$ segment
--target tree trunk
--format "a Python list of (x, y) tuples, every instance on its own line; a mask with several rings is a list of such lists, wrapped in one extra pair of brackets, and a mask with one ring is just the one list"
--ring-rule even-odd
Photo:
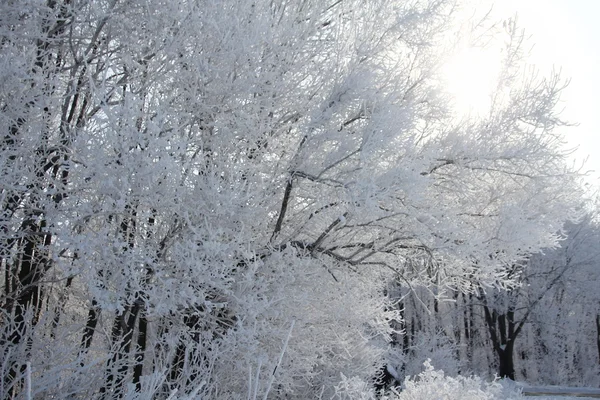
[[(493, 347), (498, 357), (499, 365), (499, 375), (503, 378), (515, 379), (514, 358), (514, 342), (519, 332), (514, 329), (515, 327), (513, 319), (514, 316), (512, 310), (505, 314), (500, 314), (495, 310), (491, 310), (488, 306), (483, 306), (484, 310), (485, 320)], [(484, 296), (479, 297), (486, 301)]]
[(469, 364), (469, 368), (472, 368), (473, 362), (473, 354), (474, 342), (473, 333), (474, 331), (473, 327), (474, 323), (473, 318), (474, 314), (473, 309), (473, 298), (472, 294), (468, 294), (468, 301), (466, 296), (463, 292), (462, 296), (463, 300), (464, 333), (466, 341), (466, 351), (467, 359)]
[(106, 365), (106, 373), (105, 386), (100, 389), (100, 393), (103, 394), (103, 399), (107, 397), (108, 393), (113, 394), (113, 398), (122, 398), (124, 393), (123, 390), (123, 384), (129, 369), (129, 365), (128, 361), (135, 325), (140, 309), (138, 302), (134, 302), (134, 306), (126, 307), (125, 312), (116, 314), (112, 332), (112, 338), (113, 346), (117, 346), (113, 350), (113, 355)]
[[(114, 371), (115, 365), (122, 359), (123, 355), (121, 350), (122, 348), (122, 341), (123, 331), (125, 328), (125, 317), (126, 311), (116, 314), (111, 334), (111, 340), (113, 347), (111, 350), (113, 352), (112, 356), (108, 361), (106, 365), (106, 376), (104, 386), (100, 388), (99, 393), (102, 394), (101, 399), (107, 399), (107, 393), (113, 392), (115, 376)], [(117, 346), (116, 350), (114, 347)]]
[(515, 379), (514, 356), (514, 346), (512, 341), (509, 341), (505, 346), (499, 347), (497, 352), (499, 359), (499, 376), (502, 378), (508, 378), (514, 381)]
[[(140, 379), (143, 373), (144, 358), (147, 345), (147, 339), (148, 321), (146, 317), (146, 312), (142, 309), (139, 313), (138, 330), (136, 355), (133, 378), (132, 382), (136, 385), (136, 389), (139, 391), (141, 388)], [(140, 305), (141, 308), (144, 305)]]
[(100, 310), (99, 310), (97, 301), (94, 299), (90, 308), (88, 312), (88, 316), (81, 343), (81, 348), (80, 353), (85, 354), (89, 348), (91, 344), (96, 327), (98, 322), (99, 314)]
[(597, 341), (598, 357), (598, 362), (600, 365), (600, 314), (597, 314), (596, 317), (596, 332), (597, 338), (596, 336)]

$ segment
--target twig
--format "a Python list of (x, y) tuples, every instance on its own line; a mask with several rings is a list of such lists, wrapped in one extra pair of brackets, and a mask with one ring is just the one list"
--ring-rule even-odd
[(175, 396), (178, 391), (177, 387), (176, 389), (175, 387), (171, 392), (168, 398), (166, 399), (169, 400), (174, 400), (175, 398)]
[(257, 369), (255, 380), (253, 398), (252, 396), (252, 400), (256, 400), (257, 398), (258, 393), (259, 381), (260, 372), (262, 365), (262, 360), (259, 360), (259, 363)]
[(26, 364), (26, 374), (25, 378), (26, 392), (26, 399), (28, 400), (32, 400), (32, 395), (31, 374), (31, 362), (28, 361)]
[(263, 400), (267, 400), (268, 394), (270, 390), (275, 377), (275, 374), (282, 361), (283, 357), (288, 345), (295, 323), (295, 319), (293, 319), (291, 323), (289, 331), (284, 343), (282, 350), (279, 357), (278, 362), (271, 375), (267, 388), (263, 397)]

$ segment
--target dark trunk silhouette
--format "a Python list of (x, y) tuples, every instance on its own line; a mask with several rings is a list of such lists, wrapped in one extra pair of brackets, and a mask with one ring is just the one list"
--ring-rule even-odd
[[(493, 348), (498, 360), (498, 373), (501, 378), (508, 378), (515, 381), (514, 348), (515, 340), (520, 332), (524, 322), (523, 320), (519, 324), (515, 324), (514, 317), (514, 311), (509, 306), (509, 311), (503, 314), (491, 309), (486, 305), (484, 307), (484, 312), (486, 324), (489, 333)], [(480, 296), (481, 299), (485, 300), (485, 296)]]
[(496, 351), (498, 355), (499, 363), (499, 376), (503, 378), (508, 378), (515, 381), (514, 353), (514, 346), (512, 340), (504, 346), (500, 348)]

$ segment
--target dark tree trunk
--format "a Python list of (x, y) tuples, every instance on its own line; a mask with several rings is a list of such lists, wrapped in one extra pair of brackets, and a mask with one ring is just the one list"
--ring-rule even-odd
[[(515, 330), (514, 316), (514, 312), (510, 311), (505, 314), (500, 314), (495, 310), (491, 310), (488, 306), (483, 306), (484, 310), (485, 320), (493, 347), (498, 358), (499, 366), (499, 375), (503, 378), (515, 379), (514, 354), (514, 345), (516, 337), (520, 331), (520, 327)], [(481, 296), (480, 298), (485, 301), (485, 297)]]
[(134, 370), (133, 379), (133, 383), (135, 384), (138, 391), (141, 389), (140, 381), (143, 371), (144, 357), (147, 345), (147, 336), (148, 322), (146, 318), (146, 314), (144, 310), (141, 310), (140, 313), (138, 325), (137, 348)]
[(55, 307), (51, 330), (51, 338), (55, 338), (56, 333), (64, 307), (68, 297), (68, 290), (72, 284), (73, 278), (71, 275), (67, 280), (64, 288), (59, 296), (58, 303)]
[[(121, 398), (124, 394), (122, 388), (126, 376), (130, 367), (128, 361), (135, 324), (140, 308), (137, 302), (131, 307), (127, 307), (125, 311), (116, 315), (112, 331), (112, 338), (113, 346), (117, 346), (113, 350), (113, 355), (106, 365), (106, 374), (105, 385), (99, 390), (104, 396), (101, 398), (111, 398), (106, 395), (111, 392), (112, 398)], [(115, 374), (115, 368), (117, 369)]]
[(514, 381), (515, 379), (514, 356), (514, 349), (513, 342), (511, 341), (503, 348), (499, 348), (497, 352), (499, 359), (499, 376), (502, 378), (508, 378)]
[[(120, 360), (127, 360), (130, 353), (135, 325), (140, 309), (140, 305), (138, 301), (136, 301), (133, 306), (126, 321), (125, 330), (122, 341), (122, 350), (118, 351)], [(118, 374), (115, 380), (115, 390), (122, 395), (123, 391), (123, 384), (130, 367), (128, 362), (121, 362), (121, 365), (118, 370)]]
[[(114, 365), (120, 361), (123, 355), (121, 351), (123, 330), (125, 326), (125, 312), (116, 313), (111, 334), (111, 341), (114, 346), (118, 344), (118, 349), (112, 349), (113, 354), (111, 358), (108, 360), (106, 368), (106, 376), (104, 386), (99, 391), (100, 393), (105, 395), (113, 390), (115, 377), (114, 370)], [(106, 396), (102, 396), (101, 399), (107, 398)]]
[(468, 294), (468, 301), (466, 296), (463, 292), (462, 296), (463, 300), (463, 309), (464, 331), (465, 338), (466, 344), (466, 349), (467, 359), (469, 363), (469, 369), (472, 365), (473, 361), (473, 346), (474, 341), (473, 336), (474, 336), (473, 321), (472, 319), (474, 314), (473, 311), (473, 303), (472, 294)]
[(596, 317), (596, 329), (597, 329), (596, 333), (597, 337), (596, 336), (597, 341), (598, 357), (598, 362), (600, 365), (600, 314), (597, 314)]
[(171, 368), (169, 374), (169, 380), (172, 385), (176, 385), (176, 383), (179, 379), (182, 373), (184, 367), (186, 347), (185, 343), (182, 340), (178, 345), (173, 359), (171, 363)]
[[(190, 315), (183, 316), (183, 321), (188, 329), (187, 333), (189, 336), (180, 339), (175, 356), (172, 362), (171, 370), (169, 374), (170, 381), (175, 384), (180, 378), (181, 380), (186, 364), (186, 352), (192, 352), (196, 351), (194, 344), (199, 344), (200, 337), (199, 336), (199, 326), (200, 320), (198, 316), (190, 312)], [(196, 375), (188, 377), (187, 382), (193, 381)]]
[(88, 312), (88, 316), (82, 339), (81, 344), (81, 353), (85, 354), (89, 348), (91, 344), (97, 323), (98, 323), (99, 313), (98, 305), (96, 300), (92, 300), (92, 304)]

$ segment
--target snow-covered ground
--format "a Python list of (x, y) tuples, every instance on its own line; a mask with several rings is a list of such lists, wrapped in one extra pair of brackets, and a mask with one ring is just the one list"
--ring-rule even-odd
[(569, 400), (576, 399), (580, 400), (591, 399), (595, 397), (568, 396), (540, 396), (534, 395), (536, 396), (525, 396), (533, 400)]
[(575, 399), (582, 400), (591, 399), (595, 397), (591, 397), (571, 396), (525, 396), (528, 398), (534, 400), (571, 400)]
[(582, 399), (600, 398), (600, 389), (594, 388), (569, 387), (565, 386), (548, 386), (544, 387), (534, 386), (523, 386), (523, 393), (527, 396), (533, 399), (543, 400), (547, 400)]
[(586, 398), (579, 397), (563, 396), (531, 396), (530, 398), (533, 400), (568, 400), (577, 399), (581, 400)]

